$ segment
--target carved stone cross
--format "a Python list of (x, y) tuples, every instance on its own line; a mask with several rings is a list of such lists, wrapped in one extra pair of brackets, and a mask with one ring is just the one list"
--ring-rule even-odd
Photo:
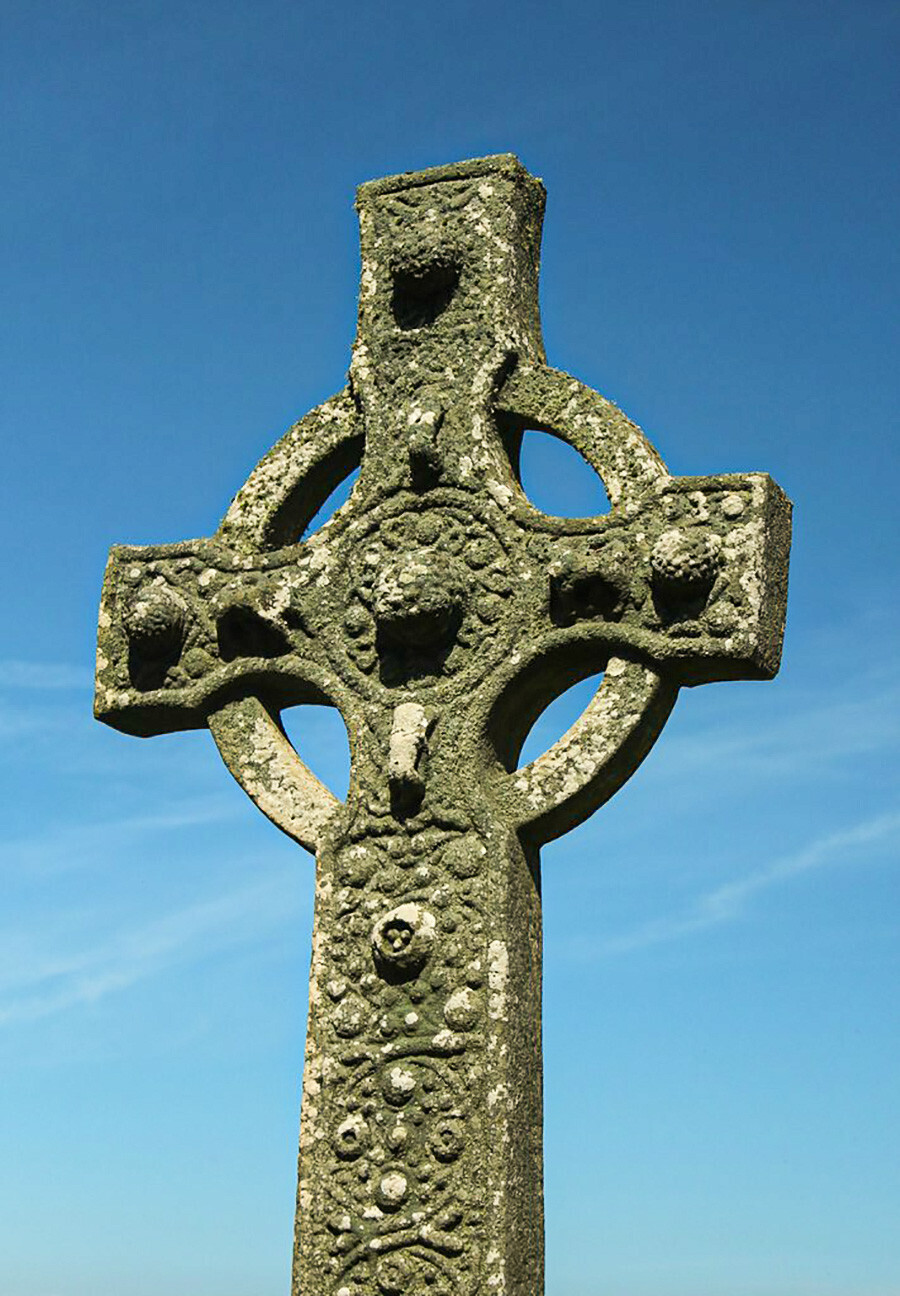
[[(509, 154), (366, 183), (357, 193), (363, 251), (358, 330), (347, 388), (297, 423), (252, 472), (211, 540), (112, 549), (100, 609), (96, 715), (137, 736), (208, 726), (232, 775), (273, 822), (317, 856), (315, 915), (301, 1133), (293, 1296), (535, 1296), (543, 1290), (540, 846), (585, 819), (629, 778), (659, 735), (681, 685), (776, 674), (786, 600), (790, 504), (764, 473), (672, 478), (645, 436), (611, 402), (545, 363), (538, 310), (538, 273), (544, 187)], [(549, 431), (579, 451), (605, 483), (611, 512), (579, 521), (547, 516), (530, 504), (517, 479), (517, 452), (526, 429)], [(339, 708), (349, 735), (353, 769), (347, 801), (339, 802), (300, 761), (278, 721), (283, 707), (324, 702)], [(540, 710), (575, 681), (602, 670), (602, 683), (583, 715), (546, 754), (517, 771), (519, 747)], [(315, 535), (303, 532), (333, 487), (362, 463), (350, 500)]]

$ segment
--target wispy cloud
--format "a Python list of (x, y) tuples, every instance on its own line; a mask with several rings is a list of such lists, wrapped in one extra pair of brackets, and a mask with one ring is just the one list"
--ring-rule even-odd
[(93, 685), (90, 669), (65, 663), (41, 663), (17, 659), (0, 659), (0, 689), (19, 690), (87, 690)]
[(0, 745), (8, 746), (17, 759), (20, 753), (18, 745), (26, 739), (35, 746), (44, 738), (53, 742), (66, 739), (71, 734), (73, 726), (71, 702), (64, 705), (35, 705), (31, 698), (26, 702), (21, 700), (11, 703), (0, 687)]
[(58, 662), (37, 662), (20, 659), (0, 659), (0, 743), (14, 747), (23, 740), (56, 739), (71, 730), (75, 712), (86, 717), (90, 714), (91, 671), (88, 667)]
[(94, 1003), (178, 965), (198, 961), (224, 949), (251, 942), (295, 917), (283, 875), (250, 886), (237, 889), (219, 897), (194, 904), (63, 952), (56, 949), (59, 933), (44, 932), (41, 944), (15, 932), (0, 935), (0, 946), (6, 951), (0, 966), (0, 1027), (29, 1022)]
[(159, 836), (170, 832), (222, 821), (235, 815), (242, 807), (239, 798), (222, 795), (173, 803), (162, 811), (124, 816), (85, 823), (55, 824), (28, 836), (0, 840), (0, 864), (8, 876), (12, 871), (26, 872), (31, 875), (64, 871), (88, 865), (93, 866), (100, 860), (114, 858), (139, 839)]
[(682, 911), (655, 919), (619, 936), (610, 938), (601, 944), (600, 953), (607, 955), (619, 954), (690, 936), (735, 920), (744, 912), (755, 897), (769, 889), (786, 883), (800, 875), (828, 866), (858, 863), (868, 849), (890, 842), (900, 842), (900, 813), (890, 813), (863, 821), (849, 828), (817, 838), (801, 849), (739, 879), (704, 893)]
[(815, 697), (794, 704), (775, 721), (769, 718), (764, 726), (743, 724), (739, 730), (711, 725), (689, 736), (670, 738), (667, 748), (671, 766), (695, 778), (697, 770), (728, 768), (731, 773), (762, 773), (768, 777), (785, 772), (821, 770), (826, 765), (844, 769), (850, 760), (900, 746), (900, 688), (890, 685), (849, 696)]
[(19, 744), (26, 741), (33, 755), (48, 750), (41, 740), (50, 739), (50, 748), (59, 743), (68, 746), (74, 734), (79, 732), (91, 713), (90, 693), (92, 682), (89, 669), (63, 663), (38, 663), (21, 660), (0, 659), (0, 744), (17, 757)]

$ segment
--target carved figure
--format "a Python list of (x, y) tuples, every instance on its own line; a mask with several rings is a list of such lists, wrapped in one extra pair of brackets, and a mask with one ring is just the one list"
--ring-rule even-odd
[[(538, 272), (544, 189), (510, 154), (364, 183), (357, 194), (363, 247), (358, 329), (348, 387), (297, 423), (252, 472), (212, 539), (112, 549), (100, 609), (96, 715), (123, 732), (140, 735), (208, 726), (230, 771), (266, 816), (317, 857), (315, 921), (302, 1113), (294, 1293), (306, 1296), (532, 1296), (543, 1289), (540, 1004), (541, 971), (540, 846), (586, 818), (628, 780), (660, 733), (680, 687), (724, 679), (771, 678), (778, 669), (786, 599), (790, 504), (765, 473), (673, 478), (639, 429), (605, 398), (545, 364), (538, 310)], [(516, 478), (520, 437), (530, 427), (555, 434), (578, 450), (604, 481), (612, 510), (596, 519), (548, 517), (530, 505)], [(278, 722), (281, 708), (307, 702), (330, 702), (345, 718), (352, 755), (350, 794), (342, 804), (303, 765)], [(536, 716), (555, 695), (598, 669), (603, 681), (584, 714), (548, 753), (517, 771), (519, 748)], [(350, 500), (315, 535), (303, 530), (335, 485), (362, 463)]]

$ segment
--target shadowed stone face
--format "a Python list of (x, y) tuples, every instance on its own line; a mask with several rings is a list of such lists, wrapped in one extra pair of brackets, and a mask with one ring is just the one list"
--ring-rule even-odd
[[(316, 854), (316, 906), (302, 1118), (294, 1292), (309, 1296), (534, 1296), (542, 1290), (539, 846), (582, 820), (620, 788), (656, 740), (681, 686), (732, 678), (770, 678), (778, 668), (786, 595), (790, 505), (764, 473), (673, 479), (640, 430), (602, 397), (544, 363), (537, 302), (543, 187), (509, 154), (368, 183), (358, 190), (362, 257), (358, 331), (347, 388), (296, 424), (252, 472), (213, 538), (170, 546), (116, 547), (110, 556), (100, 612), (96, 712), (103, 721), (136, 735), (208, 725), (234, 777), (275, 824)], [(549, 518), (529, 504), (517, 477), (518, 444), (528, 427), (551, 431), (576, 448), (604, 480), (612, 509), (593, 520)], [(282, 707), (329, 701), (346, 720), (353, 760), (348, 801), (339, 803), (302, 764), (278, 722)], [(572, 683), (602, 669), (604, 680), (583, 716), (548, 753), (517, 771), (517, 752), (539, 710)], [(316, 535), (298, 539), (329, 493), (358, 463), (362, 470), (348, 502)]]

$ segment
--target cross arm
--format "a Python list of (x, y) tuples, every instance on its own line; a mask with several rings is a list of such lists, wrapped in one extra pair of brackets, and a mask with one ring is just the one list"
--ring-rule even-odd
[(664, 479), (645, 498), (640, 512), (632, 520), (615, 516), (589, 527), (537, 525), (532, 544), (546, 571), (542, 602), (533, 631), (541, 653), (559, 656), (584, 655), (593, 646), (598, 669), (607, 653), (624, 649), (657, 665), (676, 685), (692, 685), (730, 679), (770, 679), (777, 673), (781, 652), (787, 595), (787, 558), (790, 540), (790, 504), (775, 482), (765, 473)]
[[(545, 841), (586, 818), (630, 776), (659, 734), (680, 686), (732, 679), (770, 679), (778, 670), (785, 617), (791, 504), (767, 473), (672, 478), (640, 430), (609, 402), (565, 374), (534, 367), (514, 375), (499, 397), (499, 412), (508, 433), (528, 427), (541, 428), (572, 444), (601, 475), (613, 506), (608, 515), (589, 519), (549, 518), (519, 496), (512, 507), (533, 560), (539, 594), (532, 599), (522, 647), (498, 679), (488, 729), (505, 772), (497, 775), (495, 792), (523, 833)], [(518, 751), (535, 717), (567, 684), (598, 671), (606, 672), (593, 702), (568, 733), (543, 757), (514, 773)]]
[(249, 558), (214, 539), (155, 546), (115, 546), (111, 552), (104, 579), (99, 617), (95, 705), (96, 717), (126, 733), (143, 736), (206, 726), (210, 714), (225, 703), (254, 691), (276, 712), (287, 705), (327, 700), (327, 674), (310, 620), (307, 593), (315, 578), (315, 549), (298, 561), (297, 547)]
[(737, 678), (771, 678), (778, 670), (786, 609), (788, 555), (790, 543), (790, 502), (767, 473), (672, 477), (641, 429), (608, 400), (565, 373), (542, 366), (524, 366), (514, 372), (497, 397), (497, 413), (509, 437), (531, 427), (546, 431), (574, 447), (601, 477), (612, 507), (608, 515), (591, 519), (554, 519), (533, 508), (521, 492), (513, 505), (518, 524), (531, 535), (530, 550), (549, 575), (533, 632), (541, 636), (550, 625), (559, 644), (595, 641), (601, 650), (627, 646), (661, 664), (682, 685)]
[(340, 684), (328, 671), (323, 643), (329, 620), (327, 601), (320, 598), (333, 548), (329, 523), (306, 542), (299, 541), (308, 523), (334, 487), (359, 462), (364, 437), (354, 401), (347, 388), (297, 422), (255, 468), (213, 538), (159, 546), (116, 546), (111, 552), (104, 581), (99, 618), (95, 703), (96, 717), (126, 733), (141, 736), (208, 726), (231, 773), (271, 821), (306, 848), (315, 852), (324, 828), (340, 803), (297, 757), (278, 718), (283, 707), (309, 702), (339, 703)]

